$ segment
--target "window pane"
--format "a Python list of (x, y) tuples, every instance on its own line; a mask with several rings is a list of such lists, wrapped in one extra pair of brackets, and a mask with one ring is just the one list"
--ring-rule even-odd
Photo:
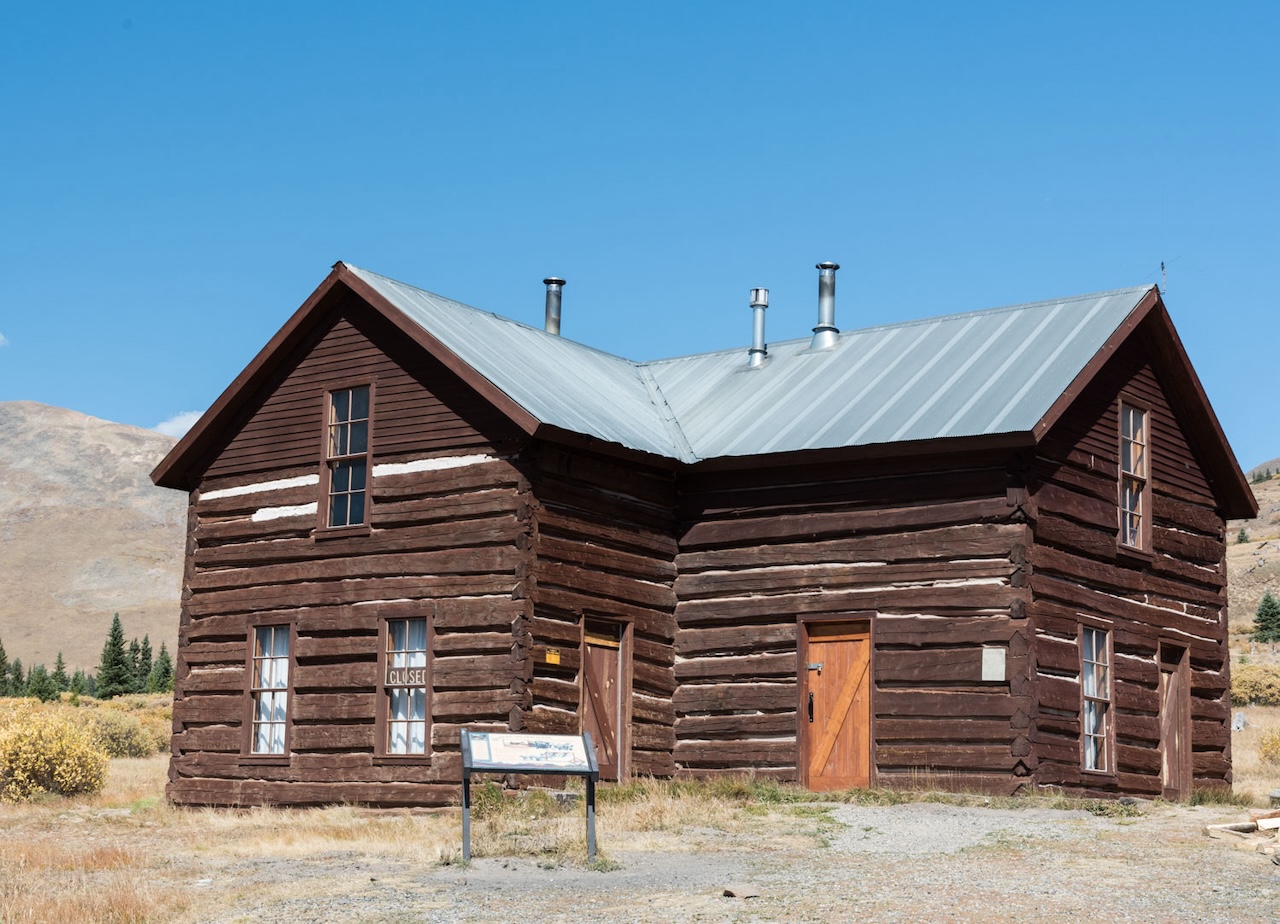
[(347, 499), (348, 495), (340, 494), (332, 497), (330, 501), (330, 507), (328, 523), (332, 527), (348, 525), (347, 512)]
[(409, 751), (412, 753), (425, 754), (425, 744), (426, 726), (425, 722), (414, 722), (410, 724), (409, 743)]
[(278, 626), (274, 628), (274, 644), (273, 653), (274, 657), (287, 659), (289, 651), (289, 639), (290, 633), (287, 626)]
[(369, 388), (366, 386), (351, 389), (351, 408), (350, 419), (366, 419), (370, 416), (369, 411)]
[(344, 463), (350, 473), (349, 482), (351, 491), (364, 491), (366, 486), (367, 463), (362, 459), (360, 460)]
[(351, 392), (348, 390), (340, 390), (332, 393), (332, 420), (335, 422), (341, 422), (351, 420)]
[(362, 492), (349, 495), (350, 501), (347, 521), (348, 525), (355, 524), (361, 524), (364, 520), (364, 510), (365, 494)]
[(339, 492), (345, 492), (350, 489), (351, 475), (351, 470), (350, 463), (340, 462), (333, 465), (331, 483), (331, 491), (336, 493)]
[(407, 622), (404, 620), (393, 620), (388, 622), (388, 650), (393, 652), (398, 651), (404, 651), (406, 648)]
[(270, 742), (269, 725), (263, 724), (257, 727), (252, 750), (255, 753), (270, 753)]
[(368, 432), (368, 422), (358, 422), (349, 425), (348, 448), (344, 454), (357, 454), (367, 452), (368, 442), (367, 438)]
[(415, 688), (410, 690), (409, 718), (421, 722), (426, 720), (426, 692), (425, 688)]

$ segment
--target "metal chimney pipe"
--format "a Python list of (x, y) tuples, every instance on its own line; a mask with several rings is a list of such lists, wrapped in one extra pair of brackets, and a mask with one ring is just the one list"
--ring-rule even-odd
[(814, 335), (811, 344), (811, 349), (816, 350), (828, 349), (837, 345), (839, 330), (835, 326), (835, 272), (839, 269), (839, 265), (833, 262), (823, 262), (815, 265), (819, 272), (819, 315), (818, 324), (813, 330)]
[(560, 335), (562, 287), (566, 284), (565, 280), (557, 277), (548, 277), (542, 281), (546, 285), (545, 330), (556, 335)]
[(764, 364), (767, 354), (767, 345), (765, 341), (765, 311), (768, 306), (769, 289), (765, 288), (752, 288), (750, 295), (750, 306), (753, 311), (753, 334), (752, 345), (749, 351), (749, 367), (758, 367)]

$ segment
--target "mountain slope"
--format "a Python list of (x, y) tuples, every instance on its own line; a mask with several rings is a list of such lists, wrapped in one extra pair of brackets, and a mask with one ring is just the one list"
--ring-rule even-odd
[(59, 650), (70, 666), (95, 670), (112, 614), (119, 611), (127, 638), (149, 634), (155, 651), (163, 640), (172, 652), (176, 645), (186, 513), (185, 495), (152, 486), (148, 473), (176, 441), (156, 432), (104, 421), (68, 410), (30, 402), (0, 402), (0, 489), (0, 638), (10, 659), (21, 658), (26, 667), (42, 662), (51, 668)]

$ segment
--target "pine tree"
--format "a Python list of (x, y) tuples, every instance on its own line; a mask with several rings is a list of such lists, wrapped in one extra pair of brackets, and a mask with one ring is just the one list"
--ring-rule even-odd
[(140, 692), (141, 688), (138, 682), (139, 669), (140, 665), (140, 645), (136, 637), (129, 641), (127, 652), (127, 656), (130, 674), (128, 688), (127, 692)]
[(10, 695), (9, 684), (9, 666), (7, 657), (2, 642), (0, 642), (0, 696), (5, 696)]
[(1241, 527), (1237, 535), (1236, 540), (1236, 544), (1244, 544), (1250, 542), (1248, 534), (1245, 528)]
[(80, 695), (84, 695), (88, 693), (88, 682), (84, 671), (78, 668), (71, 677), (69, 685), (69, 689), (73, 694)]
[(58, 698), (59, 692), (52, 677), (43, 664), (39, 664), (32, 668), (26, 685), (26, 696), (38, 699), (43, 702), (48, 702)]
[(69, 690), (70, 685), (70, 681), (66, 671), (66, 665), (61, 651), (59, 651), (56, 657), (54, 670), (51, 672), (50, 676), (58, 691), (61, 692)]
[(10, 663), (8, 683), (9, 695), (16, 697), (20, 697), (25, 696), (26, 679), (22, 663), (20, 658), (16, 658)]
[(146, 685), (146, 692), (169, 692), (173, 691), (174, 675), (174, 669), (172, 660), (165, 645), (163, 641)]
[(107, 699), (131, 692), (134, 675), (133, 667), (125, 647), (123, 630), (118, 612), (114, 618), (102, 651), (97, 677), (96, 689), (98, 698)]
[(1254, 620), (1254, 631), (1251, 637), (1256, 641), (1273, 643), (1280, 640), (1280, 602), (1267, 590), (1264, 594), (1256, 610)]
[(149, 635), (145, 635), (139, 647), (139, 655), (135, 677), (135, 692), (144, 692), (153, 669), (153, 654), (151, 644), (149, 640)]

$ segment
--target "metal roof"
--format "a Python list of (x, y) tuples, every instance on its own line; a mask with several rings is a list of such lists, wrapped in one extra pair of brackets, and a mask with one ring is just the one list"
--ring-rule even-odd
[(1031, 430), (1153, 287), (1147, 286), (844, 332), (833, 349), (812, 352), (808, 339), (771, 344), (765, 364), (749, 369), (744, 348), (638, 364), (348, 265), (359, 277), (537, 419), (549, 425), (683, 461)]

